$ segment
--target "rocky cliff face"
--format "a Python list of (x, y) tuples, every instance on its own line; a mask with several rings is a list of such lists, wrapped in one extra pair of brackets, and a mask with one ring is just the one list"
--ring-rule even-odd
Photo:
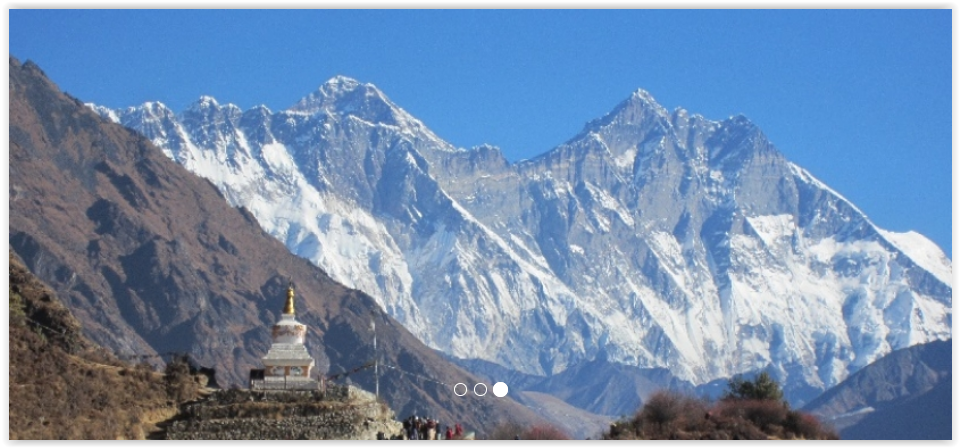
[(770, 369), (795, 402), (803, 402), (892, 350), (951, 336), (952, 265), (940, 249), (920, 234), (884, 232), (846, 199), (782, 156), (755, 125), (741, 115), (717, 122), (680, 109), (670, 113), (640, 89), (566, 143), (532, 160), (509, 164), (495, 147), (458, 149), (438, 137), (371, 85), (338, 76), (287, 110), (274, 112), (260, 106), (247, 111), (205, 97), (180, 114), (155, 103), (100, 114), (143, 133), (180, 164), (213, 182), (233, 205), (246, 207), (270, 234), (347, 285), (368, 292), (394, 317), (429, 345), (459, 358), (482, 358), (525, 373), (551, 375), (598, 357), (644, 369), (666, 368), (680, 380), (701, 384), (749, 370)]
[[(370, 319), (377, 319), (380, 360), (397, 368), (382, 372), (381, 384), (384, 398), (397, 413), (428, 413), (448, 421), (461, 421), (471, 427), (493, 424), (499, 416), (510, 415), (528, 422), (535, 421), (531, 412), (508, 399), (456, 397), (442, 382), (476, 382), (474, 376), (442, 359), (386, 314), (369, 296), (338, 284), (317, 267), (289, 252), (284, 245), (264, 232), (248, 210), (230, 207), (216, 187), (169, 159), (145, 137), (102, 119), (75, 99), (61, 93), (36, 65), (10, 59), (10, 244), (32, 272), (50, 285), (83, 325), (87, 336), (123, 356), (186, 352), (201, 365), (215, 367), (220, 385), (246, 384), (249, 369), (257, 368), (270, 343), (269, 328), (277, 321), (288, 281), (296, 283), (298, 319), (308, 326), (307, 347), (318, 362), (318, 370), (339, 373), (363, 365), (375, 357)], [(349, 378), (372, 391), (373, 376), (367, 370)], [(309, 212), (291, 208), (290, 213)]]

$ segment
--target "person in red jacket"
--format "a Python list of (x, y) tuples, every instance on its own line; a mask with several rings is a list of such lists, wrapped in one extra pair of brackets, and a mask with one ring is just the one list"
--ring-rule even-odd
[(448, 426), (446, 426), (445, 437), (446, 440), (452, 440), (454, 435), (453, 430)]

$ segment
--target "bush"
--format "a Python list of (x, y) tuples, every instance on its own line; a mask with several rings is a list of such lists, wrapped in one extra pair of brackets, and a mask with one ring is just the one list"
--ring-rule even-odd
[(612, 424), (609, 431), (602, 436), (608, 439), (693, 439), (700, 438), (711, 429), (707, 421), (709, 411), (707, 403), (701, 400), (670, 391), (658, 391), (651, 396), (640, 410), (631, 418), (621, 420)]
[(164, 380), (169, 397), (176, 402), (182, 402), (190, 400), (197, 396), (199, 389), (198, 383), (194, 380), (189, 362), (185, 355), (181, 355), (173, 358), (167, 365), (164, 372)]
[(651, 397), (643, 408), (640, 415), (640, 420), (661, 426), (670, 423), (680, 415), (682, 406), (680, 400), (680, 396), (672, 392), (661, 391), (656, 393)]
[(817, 439), (838, 440), (839, 436), (834, 430), (825, 428), (817, 418), (812, 415), (795, 411), (789, 411), (784, 422), (784, 429), (788, 437), (800, 439)]

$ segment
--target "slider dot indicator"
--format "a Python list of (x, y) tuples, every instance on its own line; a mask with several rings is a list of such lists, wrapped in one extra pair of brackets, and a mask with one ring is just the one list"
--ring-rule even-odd
[(492, 390), (493, 394), (498, 397), (503, 397), (507, 395), (508, 391), (508, 386), (503, 382), (498, 382), (493, 385)]
[[(476, 383), (474, 387), (474, 394), (479, 397), (485, 396), (488, 390), (486, 385), (483, 383)], [(483, 387), (483, 391), (481, 394), (478, 390), (478, 386), (482, 386)]]

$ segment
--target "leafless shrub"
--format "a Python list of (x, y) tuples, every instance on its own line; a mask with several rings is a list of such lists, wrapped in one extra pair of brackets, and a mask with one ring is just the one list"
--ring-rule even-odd
[(770, 430), (772, 425), (782, 425), (787, 415), (788, 409), (782, 402), (773, 400), (724, 400), (718, 405), (719, 413), (729, 417), (745, 419), (751, 422), (761, 430), (766, 431)]
[(784, 424), (784, 430), (787, 432), (788, 438), (808, 439), (815, 439), (838, 440), (840, 436), (831, 428), (826, 428), (815, 416), (797, 411), (790, 411), (787, 415)]

